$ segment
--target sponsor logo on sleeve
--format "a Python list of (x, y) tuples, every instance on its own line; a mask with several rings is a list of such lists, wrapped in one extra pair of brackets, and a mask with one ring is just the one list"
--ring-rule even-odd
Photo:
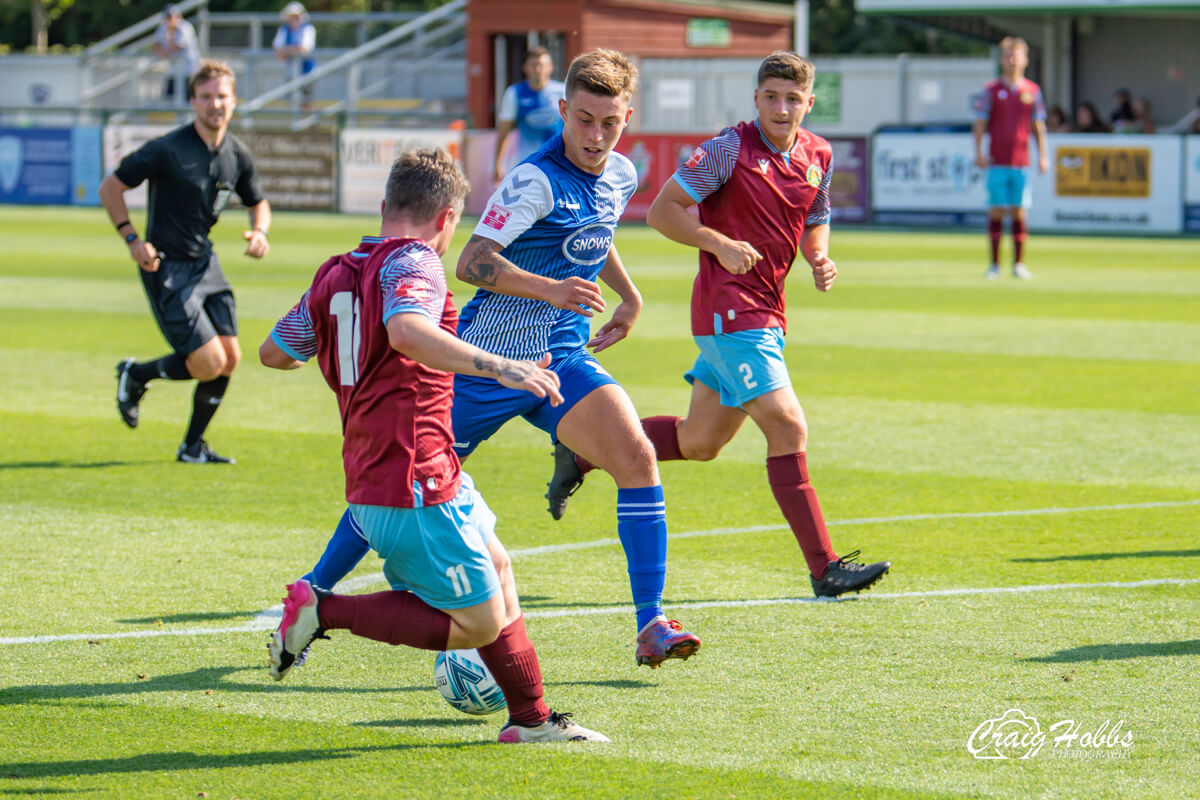
[(489, 208), (482, 220), (483, 224), (496, 230), (502, 230), (510, 217), (512, 212), (506, 208), (494, 202)]
[(688, 169), (692, 169), (698, 166), (703, 161), (706, 156), (706, 152), (700, 147), (696, 147), (695, 149), (684, 163), (684, 167)]
[(413, 304), (427, 304), (435, 299), (435, 293), (433, 287), (427, 282), (415, 277), (403, 277), (398, 280), (394, 293), (394, 297), (399, 300), (403, 300)]

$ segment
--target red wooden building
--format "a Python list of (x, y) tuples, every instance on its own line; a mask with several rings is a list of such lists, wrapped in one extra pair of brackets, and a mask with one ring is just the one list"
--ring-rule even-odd
[(467, 31), (468, 109), (475, 128), (494, 127), (495, 102), (506, 86), (522, 79), (521, 64), (527, 48), (539, 44), (548, 48), (554, 56), (556, 77), (561, 79), (571, 58), (596, 47), (614, 48), (633, 58), (758, 58), (774, 50), (792, 48), (794, 13), (791, 5), (739, 0), (543, 0), (469, 0)]

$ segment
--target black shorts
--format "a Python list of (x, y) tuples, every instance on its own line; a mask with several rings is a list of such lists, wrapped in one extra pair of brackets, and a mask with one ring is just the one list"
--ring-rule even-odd
[(195, 261), (163, 260), (155, 273), (139, 270), (152, 311), (165, 338), (175, 351), (185, 357), (216, 336), (237, 336), (237, 326), (234, 296), (215, 253)]

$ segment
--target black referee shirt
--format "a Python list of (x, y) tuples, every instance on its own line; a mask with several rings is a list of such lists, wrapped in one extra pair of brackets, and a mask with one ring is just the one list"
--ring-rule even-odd
[(154, 245), (164, 260), (192, 260), (201, 258), (212, 250), (208, 235), (231, 194), (235, 190), (246, 207), (257, 205), (263, 198), (252, 155), (244, 143), (228, 132), (217, 150), (210, 150), (191, 123), (148, 142), (124, 158), (114, 173), (125, 186), (134, 187), (149, 179), (147, 230), (144, 238)]

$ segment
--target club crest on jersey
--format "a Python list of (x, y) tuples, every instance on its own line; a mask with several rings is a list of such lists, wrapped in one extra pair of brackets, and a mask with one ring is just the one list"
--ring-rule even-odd
[(705, 152), (701, 147), (697, 147), (686, 161), (683, 167), (690, 169), (697, 167), (702, 162), (706, 156)]
[(496, 230), (502, 230), (508, 220), (511, 216), (511, 211), (494, 202), (487, 211), (482, 221), (486, 225)]
[(564, 240), (562, 247), (562, 253), (570, 262), (584, 266), (592, 266), (603, 262), (607, 257), (612, 245), (613, 237), (613, 232), (612, 228), (599, 224), (591, 224), (575, 231)]
[(1032, 92), (1024, 91), (1020, 95), (1020, 101), (1025, 105), (1032, 104), (1034, 100), (1034, 96)]
[(806, 182), (813, 187), (819, 187), (824, 176), (822, 169), (817, 164), (812, 164), (807, 168), (806, 175)]
[(769, 166), (769, 160), (764, 158), (758, 158), (757, 161), (757, 167), (759, 172), (765, 176), (767, 175)]

